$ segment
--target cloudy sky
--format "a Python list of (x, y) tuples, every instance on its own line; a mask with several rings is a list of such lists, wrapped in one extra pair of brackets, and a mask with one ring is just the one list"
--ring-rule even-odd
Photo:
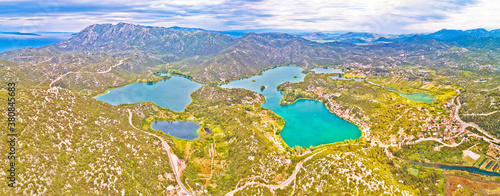
[(287, 29), (309, 31), (337, 31), (341, 30), (375, 32), (380, 33), (399, 33), (432, 32), (443, 28), (454, 29), (467, 29), (478, 28), (495, 29), (500, 28), (500, 1), (496, 0), (294, 0), (176, 0), (168, 1), (128, 0), (121, 1), (115, 0), (108, 1), (102, 0), (49, 0), (41, 1), (19, 0), (0, 0), (0, 31), (11, 31), (28, 32), (51, 31), (76, 32), (92, 24), (126, 22), (154, 26), (178, 26), (202, 28), (212, 30), (271, 29)]

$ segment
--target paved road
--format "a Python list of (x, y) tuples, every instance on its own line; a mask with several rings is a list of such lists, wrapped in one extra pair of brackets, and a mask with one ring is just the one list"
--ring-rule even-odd
[(500, 143), (500, 140), (495, 137), (491, 136), (488, 132), (484, 130), (476, 124), (474, 123), (468, 123), (461, 120), (459, 116), (458, 112), (461, 106), (461, 104), (458, 96), (457, 99), (457, 108), (454, 115), (457, 120), (462, 124), (462, 128), (460, 132), (464, 131), (466, 127), (471, 126), (475, 128), (480, 132), (486, 136), (486, 137), (492, 141), (497, 142), (495, 143)]
[(60, 76), (54, 80), (49, 84), (49, 87), (52, 87), (53, 84), (58, 81), (64, 77), (69, 74), (75, 73), (79, 73), (77, 72), (68, 72)]
[(112, 69), (122, 64), (123, 62), (123, 60), (120, 60), (118, 64), (114, 65), (107, 70), (99, 72), (68, 72), (60, 76), (54, 80), (49, 84), (49, 87), (51, 87), (54, 83), (58, 81), (67, 75), (75, 73), (93, 73), (102, 74), (110, 72)]
[(462, 139), (459, 143), (453, 144), (447, 144), (443, 142), (439, 139), (435, 138), (421, 138), (419, 139), (414, 141), (408, 142), (406, 143), (409, 144), (414, 144), (425, 141), (435, 141), (443, 145), (444, 146), (450, 147), (454, 147), (458, 146), (462, 143), (464, 138), (462, 138)]
[[(476, 124), (475, 123), (465, 122), (460, 118), (459, 114), (459, 110), (461, 106), (461, 104), (458, 96), (457, 95), (456, 101), (457, 101), (456, 105), (456, 109), (453, 113), (453, 117), (461, 124), (461, 128), (459, 132), (454, 136), (444, 139), (451, 139), (456, 137), (463, 133), (466, 129), (467, 127), (471, 126), (475, 128), (480, 132), (486, 136), (487, 137), (476, 135), (478, 134), (471, 134), (476, 136), (477, 137), (482, 137), (485, 141), (500, 143), (500, 140), (492, 136)], [(446, 144), (442, 142), (442, 140), (435, 138), (421, 138), (415, 141), (412, 141), (405, 143), (407, 144), (415, 144), (423, 141), (427, 141), (431, 140), (440, 143), (444, 146), (451, 147), (455, 147), (461, 144), (464, 140), (464, 137), (459, 143), (453, 144)]]
[(176, 178), (177, 183), (178, 183), (182, 190), (182, 192), (188, 195), (195, 196), (191, 192), (187, 190), (180, 179), (177, 169), (176, 162), (177, 156), (171, 152), (171, 149), (167, 142), (163, 140), (164, 139), (160, 137), (151, 133), (146, 132), (135, 127), (132, 122), (132, 113), (130, 109), (128, 109), (129, 115), (129, 122), (131, 126), (140, 131), (142, 131), (142, 132), (155, 137), (161, 140), (163, 148), (167, 153), (169, 158), (169, 161)]
[(317, 154), (325, 150), (321, 150), (308, 157), (302, 161), (297, 164), (294, 171), (290, 177), (285, 181), (282, 183), (278, 185), (269, 185), (256, 182), (248, 182), (244, 185), (235, 189), (225, 195), (228, 196), (233, 196), (234, 194), (235, 193), (243, 189), (247, 186), (257, 184), (268, 188), (272, 190), (277, 189), (281, 189), (288, 185), (295, 179), (297, 174), (300, 170), (302, 167), (303, 163), (307, 161)]
[(465, 122), (462, 120), (461, 119), (458, 113), (461, 106), (461, 103), (460, 103), (458, 95), (457, 94), (457, 99), (456, 97), (457, 102), (456, 111), (455, 109), (454, 115), (455, 119), (462, 125), (461, 128), (460, 132), (463, 132), (469, 124)]

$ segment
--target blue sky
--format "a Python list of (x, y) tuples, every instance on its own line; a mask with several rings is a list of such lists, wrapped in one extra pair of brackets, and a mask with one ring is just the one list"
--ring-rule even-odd
[(281, 0), (179, 0), (168, 1), (128, 0), (120, 1), (88, 0), (68, 1), (51, 0), (41, 1), (19, 0), (0, 0), (0, 31), (36, 32), (43, 31), (77, 32), (92, 24), (125, 22), (153, 26), (178, 26), (202, 28), (212, 30), (273, 29), (288, 29), (306, 31), (360, 31), (391, 34), (406, 33), (433, 32), (443, 28), (454, 29), (465, 29), (480, 28), (493, 29), (500, 28), (500, 15), (497, 10), (500, 6), (500, 1), (494, 0), (368, 0), (364, 1), (356, 0), (297, 0), (293, 1)]

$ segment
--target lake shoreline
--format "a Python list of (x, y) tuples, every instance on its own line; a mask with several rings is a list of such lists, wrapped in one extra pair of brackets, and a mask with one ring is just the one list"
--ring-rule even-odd
[[(280, 105), (286, 106), (287, 105), (292, 105), (298, 101), (303, 100), (309, 100), (318, 101), (324, 104), (326, 108), (327, 108), (329, 112), (344, 120), (356, 125), (361, 132), (361, 137), (364, 137), (368, 140), (370, 140), (369, 139), (365, 137), (368, 136), (366, 135), (369, 131), (369, 127), (368, 129), (362, 129), (362, 125), (358, 124), (358, 123), (353, 121), (350, 119), (346, 118), (339, 114), (334, 112), (329, 106), (328, 102), (322, 102), (324, 101), (320, 99), (308, 98), (297, 98), (291, 101), (292, 102), (282, 103), (280, 100)], [(338, 104), (341, 106), (344, 106), (340, 104)]]
[(118, 105), (126, 103), (131, 103), (152, 102), (163, 108), (169, 109), (175, 112), (183, 112), (192, 101), (190, 95), (205, 85), (193, 81), (188, 78), (180, 76), (172, 76), (170, 79), (161, 81), (154, 84), (139, 82), (129, 84), (118, 88), (110, 89), (106, 92), (94, 97), (94, 99), (99, 100), (114, 105)]
[[(344, 141), (347, 139), (358, 139), (367, 133), (365, 130), (353, 120), (334, 112), (327, 103), (321, 100), (312, 99), (296, 100), (292, 103), (287, 105), (280, 104), (281, 100), (284, 96), (277, 88), (280, 84), (287, 82), (299, 82), (303, 81), (305, 76), (304, 69), (298, 66), (273, 66), (257, 75), (244, 79), (235, 80), (230, 83), (220, 85), (221, 88), (241, 88), (255, 92), (264, 95), (265, 101), (261, 106), (270, 110), (280, 117), (285, 120), (285, 125), (280, 131), (280, 137), (288, 147), (299, 146), (305, 147), (316, 146)], [(174, 112), (184, 112), (188, 106), (193, 100), (191, 94), (206, 84), (198, 83), (189, 78), (182, 76), (172, 76), (172, 78), (153, 84), (139, 82), (129, 84), (119, 88), (109, 89), (104, 93), (100, 93), (95, 99), (115, 105), (127, 103), (131, 104), (143, 102), (152, 102), (160, 107), (172, 110)], [(261, 86), (269, 87), (261, 91)], [(256, 78), (256, 82), (250, 81)], [(189, 97), (190, 101), (186, 102)]]
[[(304, 147), (317, 146), (345, 141), (345, 139), (357, 139), (362, 136), (362, 132), (358, 126), (350, 121), (348, 121), (334, 113), (330, 111), (323, 101), (305, 98), (297, 99), (290, 103), (283, 104), (282, 99), (284, 97), (283, 93), (279, 90), (278, 86), (284, 83), (289, 82), (294, 83), (303, 81), (306, 75), (303, 68), (294, 66), (281, 66), (270, 70), (262, 75), (255, 75), (249, 78), (238, 80), (228, 84), (220, 85), (224, 88), (241, 88), (253, 91), (262, 94), (266, 98), (266, 102), (262, 104), (262, 107), (269, 109), (285, 120), (285, 125), (280, 134), (285, 144), (289, 147), (299, 146)], [(263, 91), (259, 90), (262, 85), (269, 87)], [(305, 119), (304, 116), (311, 116)]]
[[(200, 139), (201, 135), (198, 133), (201, 127), (198, 123), (194, 121), (184, 120), (164, 121), (160, 120), (159, 121), (155, 121), (151, 122), (150, 127), (154, 130), (161, 132), (178, 139), (182, 139), (191, 141)], [(183, 135), (176, 135), (178, 134), (185, 134)], [(196, 136), (194, 137), (188, 137), (190, 136)], [(168, 129), (170, 130), (168, 132), (167, 129)], [(196, 127), (196, 129), (193, 128)]]

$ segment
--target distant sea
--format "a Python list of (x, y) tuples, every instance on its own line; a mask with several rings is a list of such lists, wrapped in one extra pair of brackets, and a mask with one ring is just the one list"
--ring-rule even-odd
[(69, 39), (72, 35), (72, 33), (41, 33), (21, 35), (17, 34), (5, 34), (0, 31), (0, 52), (4, 52), (10, 50), (19, 49), (27, 47), (40, 47), (52, 44)]

